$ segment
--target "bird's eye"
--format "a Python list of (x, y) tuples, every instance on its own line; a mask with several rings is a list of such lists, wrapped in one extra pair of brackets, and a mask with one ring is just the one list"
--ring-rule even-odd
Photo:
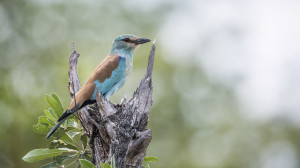
[(128, 38), (123, 39), (124, 42), (129, 42), (131, 40)]

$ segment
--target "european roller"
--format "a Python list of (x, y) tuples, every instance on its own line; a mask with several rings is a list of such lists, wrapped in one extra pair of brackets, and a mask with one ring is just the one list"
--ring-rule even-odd
[(95, 69), (81, 89), (77, 93), (68, 108), (58, 120), (58, 122), (47, 135), (48, 139), (67, 118), (78, 110), (86, 105), (93, 103), (96, 99), (96, 94), (97, 90), (104, 95), (105, 98), (107, 99), (119, 89), (123, 86), (127, 79), (132, 69), (133, 57), (133, 53), (137, 46), (151, 41), (150, 39), (142, 38), (132, 35), (121, 35), (114, 40), (112, 48), (110, 52), (102, 62)]

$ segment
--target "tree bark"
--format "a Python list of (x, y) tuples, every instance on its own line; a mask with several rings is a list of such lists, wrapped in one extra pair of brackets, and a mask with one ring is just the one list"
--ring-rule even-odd
[[(129, 101), (124, 98), (120, 104), (114, 104), (108, 100), (106, 100), (98, 91), (96, 104), (82, 108), (77, 114), (86, 135), (90, 138), (89, 145), (92, 156), (92, 162), (100, 168), (99, 162), (110, 162), (112, 157), (114, 157), (117, 168), (137, 168), (141, 167), (142, 162), (145, 156), (146, 150), (152, 138), (152, 131), (146, 128), (149, 120), (149, 110), (152, 104), (152, 74), (155, 49), (155, 44), (153, 44), (151, 51), (149, 55), (147, 71), (139, 86)], [(77, 70), (77, 61), (80, 54), (75, 51), (73, 43), (72, 46), (72, 50), (69, 61), (69, 84), (68, 86), (72, 100), (74, 96), (81, 88)]]

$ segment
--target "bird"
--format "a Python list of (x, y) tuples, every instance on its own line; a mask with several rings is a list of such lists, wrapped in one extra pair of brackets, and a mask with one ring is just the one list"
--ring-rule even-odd
[(53, 134), (66, 119), (80, 109), (85, 106), (96, 102), (96, 95), (97, 91), (102, 94), (103, 94), (105, 99), (109, 99), (111, 95), (115, 93), (117, 90), (123, 86), (131, 72), (133, 64), (133, 53), (136, 48), (140, 45), (151, 41), (150, 39), (144, 38), (129, 34), (125, 34), (117, 37), (114, 41), (110, 52), (101, 63), (97, 66), (83, 86), (77, 93), (71, 102), (67, 109), (58, 120), (56, 125), (49, 132), (46, 137), (48, 140)]

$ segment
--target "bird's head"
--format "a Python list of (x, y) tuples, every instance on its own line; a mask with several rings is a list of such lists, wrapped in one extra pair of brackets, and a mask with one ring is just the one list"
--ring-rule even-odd
[(127, 35), (122, 35), (118, 37), (114, 40), (113, 46), (111, 52), (112, 55), (132, 54), (135, 48), (141, 44), (143, 44), (151, 41), (150, 39), (142, 38), (132, 35), (131, 35), (125, 34)]

